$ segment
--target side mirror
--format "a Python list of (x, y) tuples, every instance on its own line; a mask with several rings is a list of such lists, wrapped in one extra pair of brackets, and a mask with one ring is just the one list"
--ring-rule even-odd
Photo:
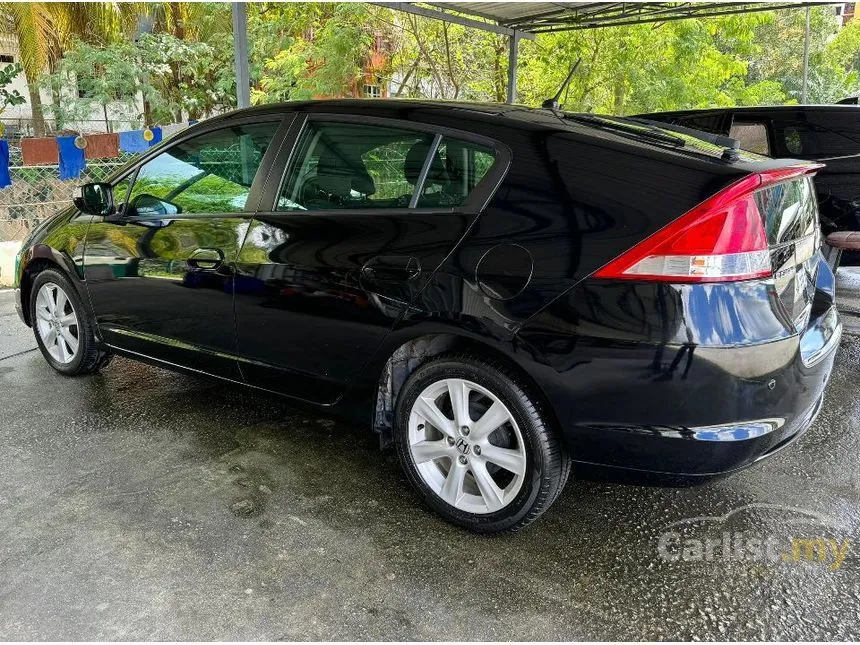
[(136, 196), (129, 205), (128, 216), (145, 217), (168, 217), (180, 213), (181, 209), (177, 204), (161, 199), (149, 194), (144, 193)]
[(88, 183), (75, 187), (73, 194), (73, 204), (80, 211), (85, 214), (100, 216), (107, 216), (113, 214), (115, 210), (112, 189), (111, 185), (106, 183)]

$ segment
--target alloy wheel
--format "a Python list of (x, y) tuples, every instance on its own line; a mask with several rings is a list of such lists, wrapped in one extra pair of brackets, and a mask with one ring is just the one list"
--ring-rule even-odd
[(77, 316), (71, 301), (61, 287), (52, 282), (47, 282), (42, 285), (37, 293), (35, 306), (36, 322), (36, 328), (40, 338), (50, 356), (58, 363), (67, 364), (73, 361), (78, 354), (80, 342), (80, 330)]
[(518, 424), (505, 404), (488, 389), (468, 380), (450, 378), (435, 382), (424, 389), (413, 405), (409, 419), (409, 451), (420, 477), (433, 492), (450, 505), (462, 511), (478, 514), (492, 513), (501, 510), (513, 500), (522, 487), (526, 472), (527, 461), (524, 441)]

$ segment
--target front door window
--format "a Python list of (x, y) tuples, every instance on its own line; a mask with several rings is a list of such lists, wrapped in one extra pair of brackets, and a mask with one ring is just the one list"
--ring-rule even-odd
[(241, 213), (248, 209), (247, 201), (254, 178), (264, 155), (273, 138), (278, 123), (259, 124), (236, 126), (206, 133), (174, 145), (142, 166), (130, 193), (129, 203), (132, 207), (139, 202), (151, 203), (151, 197), (175, 206), (178, 213), (202, 214), (225, 213)]

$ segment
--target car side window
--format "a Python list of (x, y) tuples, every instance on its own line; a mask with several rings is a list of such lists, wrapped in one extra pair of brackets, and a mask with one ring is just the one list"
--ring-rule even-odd
[(431, 161), (421, 195), (417, 203), (417, 207), (453, 207), (463, 205), (471, 192), (488, 173), (495, 159), (495, 154), (492, 149), (469, 142), (443, 137)]
[(128, 174), (122, 179), (113, 185), (113, 195), (115, 206), (120, 209), (126, 203), (129, 193), (134, 175), (133, 171)]
[(364, 209), (402, 209), (412, 206), (415, 191), (422, 185), (417, 207), (450, 207), (462, 205), (472, 190), (488, 172), (495, 158), (494, 152), (489, 148), (453, 139), (441, 138), (425, 176), (424, 167), (437, 141), (433, 133), (381, 126), (341, 122), (310, 121), (303, 130), (294, 159), (288, 171), (279, 196), (277, 209), (282, 211)]
[(778, 150), (782, 155), (797, 155), (807, 159), (825, 158), (835, 156), (857, 154), (860, 150), (860, 131), (854, 114), (833, 113), (828, 111), (815, 112), (811, 111), (791, 119), (776, 120), (774, 124)]
[(287, 174), (278, 202), (278, 210), (316, 210), (378, 208), (408, 208), (415, 187), (414, 183), (417, 178), (409, 175), (405, 164), (413, 151), (423, 148), (425, 157), (433, 138), (433, 134), (379, 126), (348, 123), (311, 121), (305, 127), (297, 148), (298, 152)]
[(759, 154), (771, 156), (771, 152), (768, 137), (767, 127), (764, 123), (740, 122), (734, 122), (731, 127), (729, 134), (730, 138), (737, 140), (740, 144), (741, 149)]
[(789, 153), (796, 154), (803, 154), (803, 142), (798, 128), (790, 126), (781, 131), (785, 148)]
[(185, 213), (198, 214), (235, 213), (244, 211), (252, 183), (265, 153), (279, 125), (276, 121), (257, 124), (232, 126), (205, 133), (173, 145), (140, 167), (135, 181), (128, 194), (129, 209), (139, 210), (141, 214), (168, 214)]

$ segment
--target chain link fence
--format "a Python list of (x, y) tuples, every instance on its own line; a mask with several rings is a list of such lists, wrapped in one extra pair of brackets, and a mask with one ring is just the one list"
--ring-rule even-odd
[(90, 161), (79, 179), (71, 180), (59, 180), (59, 165), (21, 166), (20, 150), (13, 147), (10, 151), (10, 173), (12, 185), (0, 190), (0, 241), (22, 240), (30, 230), (59, 210), (70, 204), (74, 187), (81, 183), (104, 180), (136, 155), (125, 154), (118, 159)]
[[(113, 119), (109, 121), (102, 119), (77, 120), (68, 123), (59, 125), (51, 119), (44, 119), (44, 136), (54, 136), (65, 133), (92, 134), (99, 134), (141, 128), (138, 121), (126, 119)], [(0, 117), (0, 124), (3, 130), (3, 137), (15, 145), (21, 138), (38, 136), (32, 117)]]

